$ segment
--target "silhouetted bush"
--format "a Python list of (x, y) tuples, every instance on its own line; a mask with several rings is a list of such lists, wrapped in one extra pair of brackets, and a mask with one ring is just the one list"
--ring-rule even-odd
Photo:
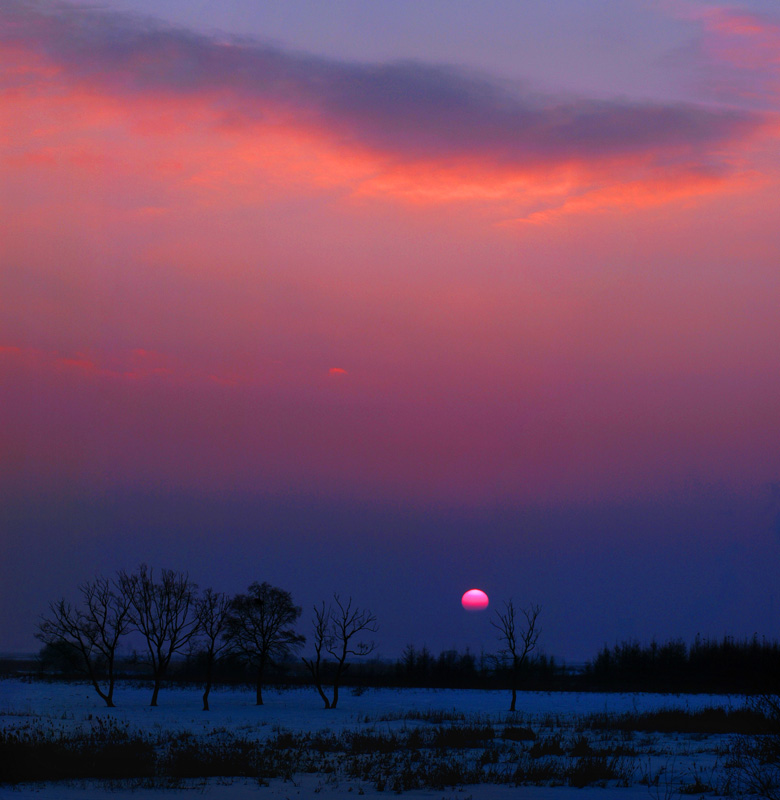
[(495, 731), (491, 725), (466, 725), (439, 728), (434, 739), (434, 745), (439, 748), (444, 749), (472, 748), (484, 746), (486, 742), (492, 741), (495, 737)]
[(587, 755), (577, 759), (566, 772), (566, 777), (569, 785), (579, 788), (594, 784), (606, 785), (607, 782), (615, 780), (625, 782), (628, 778), (624, 764), (619, 757), (597, 756)]
[(107, 780), (150, 777), (155, 774), (157, 766), (155, 749), (151, 741), (139, 735), (131, 735), (111, 725), (71, 736), (59, 735), (41, 731), (0, 731), (0, 782), (13, 784), (26, 781), (49, 781), (88, 778)]
[(580, 728), (599, 730), (612, 730), (669, 733), (723, 734), (733, 733), (748, 734), (759, 734), (767, 732), (767, 718), (757, 710), (747, 708), (735, 709), (727, 709), (713, 707), (690, 711), (679, 709), (665, 709), (640, 713), (627, 713), (618, 715), (602, 713), (585, 716), (580, 722)]
[(177, 778), (212, 777), (253, 777), (259, 775), (259, 751), (256, 743), (243, 740), (233, 737), (223, 737), (215, 742), (204, 742), (196, 739), (189, 734), (183, 734), (169, 744), (164, 755), (160, 760), (160, 772), (164, 775)]
[(544, 739), (536, 740), (528, 751), (531, 758), (536, 759), (551, 756), (560, 756), (566, 753), (560, 734), (555, 736), (545, 737)]
[(524, 762), (517, 766), (511, 776), (511, 782), (517, 786), (526, 785), (534, 785), (545, 784), (552, 781), (560, 781), (562, 777), (562, 770), (560, 764), (553, 759), (548, 759), (544, 760), (535, 760)]
[(536, 740), (536, 734), (530, 728), (517, 726), (505, 726), (501, 734), (501, 738), (510, 741), (532, 741)]

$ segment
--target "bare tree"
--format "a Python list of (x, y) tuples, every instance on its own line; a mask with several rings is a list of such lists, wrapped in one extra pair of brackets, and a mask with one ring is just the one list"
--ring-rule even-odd
[(162, 570), (159, 582), (155, 582), (152, 570), (142, 563), (135, 574), (120, 573), (120, 582), (131, 601), (131, 614), (133, 625), (145, 638), (154, 684), (150, 706), (156, 707), (160, 686), (174, 655), (183, 651), (198, 629), (198, 619), (194, 612), (196, 586), (186, 574), (166, 569)]
[(200, 650), (205, 662), (205, 679), (204, 690), (202, 698), (204, 711), (209, 711), (209, 696), (212, 685), (214, 665), (227, 651), (230, 643), (226, 635), (227, 631), (228, 618), (231, 610), (231, 599), (224, 594), (215, 592), (210, 588), (206, 588), (201, 596), (197, 598), (195, 606), (195, 615), (198, 621), (198, 639), (201, 646)]
[[(115, 657), (119, 641), (130, 627), (130, 598), (114, 581), (99, 577), (78, 587), (82, 597), (82, 607), (74, 607), (63, 599), (50, 604), (50, 617), (43, 616), (38, 627), (37, 638), (57, 651), (77, 657), (77, 666), (86, 673), (95, 690), (108, 707), (114, 707), (113, 696), (115, 679), (114, 674)], [(105, 675), (105, 690), (100, 686)]]
[(331, 612), (330, 606), (326, 608), (324, 600), (319, 607), (315, 606), (314, 610), (313, 629), (314, 658), (303, 657), (303, 661), (311, 673), (316, 687), (326, 709), (331, 707), (330, 701), (323, 688), (323, 672), (325, 664), (325, 656), (324, 651), (332, 639), (329, 631)]
[(301, 608), (294, 605), (290, 593), (265, 582), (250, 584), (247, 595), (236, 595), (232, 603), (228, 623), (228, 636), (231, 646), (256, 673), (256, 705), (263, 705), (262, 686), (266, 667), (287, 657), (304, 643), (305, 637), (296, 633), (292, 628), (301, 614)]
[(504, 606), (504, 611), (495, 610), (495, 619), (491, 619), (491, 624), (499, 631), (499, 639), (504, 645), (500, 652), (511, 659), (511, 685), (512, 697), (510, 707), (511, 712), (516, 711), (517, 686), (520, 669), (525, 662), (528, 656), (535, 648), (541, 631), (537, 626), (538, 618), (541, 612), (541, 606), (531, 604), (526, 608), (521, 608), (519, 613), (524, 619), (519, 620), (512, 598)]
[[(326, 708), (336, 708), (339, 697), (339, 690), (342, 678), (349, 665), (347, 660), (350, 656), (363, 657), (368, 655), (376, 648), (373, 641), (355, 641), (355, 637), (362, 633), (375, 633), (378, 629), (376, 617), (370, 610), (353, 607), (351, 596), (346, 603), (342, 602), (338, 594), (334, 594), (334, 606), (326, 607), (324, 603), (314, 609), (315, 615), (313, 620), (315, 659), (304, 659)], [(333, 691), (332, 699), (328, 698), (323, 689), (325, 662), (323, 651), (331, 656), (334, 660), (332, 683)]]

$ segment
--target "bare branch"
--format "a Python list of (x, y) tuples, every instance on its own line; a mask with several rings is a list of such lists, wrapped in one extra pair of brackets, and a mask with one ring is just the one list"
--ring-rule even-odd
[[(370, 610), (353, 607), (351, 596), (345, 603), (338, 594), (334, 594), (334, 605), (326, 607), (324, 601), (319, 607), (315, 607), (314, 632), (315, 659), (303, 659), (314, 679), (315, 685), (327, 708), (333, 708), (337, 706), (342, 675), (349, 667), (347, 660), (350, 656), (365, 657), (375, 650), (374, 641), (354, 640), (361, 633), (375, 633), (378, 629), (376, 617)], [(333, 700), (328, 699), (323, 689), (323, 668), (325, 664), (323, 651), (331, 656), (335, 661), (333, 672)]]
[(511, 658), (512, 696), (510, 711), (515, 711), (518, 673), (528, 656), (536, 647), (541, 631), (537, 626), (538, 618), (541, 612), (541, 606), (532, 604), (525, 608), (521, 608), (519, 613), (524, 618), (520, 621), (512, 599), (504, 603), (504, 611), (495, 610), (495, 618), (490, 620), (491, 624), (499, 633), (499, 641), (505, 645), (499, 652)]
[(209, 711), (209, 698), (212, 682), (214, 665), (229, 649), (230, 643), (227, 637), (229, 615), (232, 609), (232, 601), (223, 593), (214, 592), (211, 588), (207, 588), (195, 601), (195, 613), (198, 623), (198, 633), (194, 640), (201, 647), (200, 651), (204, 657), (206, 666), (206, 672), (203, 696), (203, 710)]
[[(88, 676), (98, 694), (109, 707), (113, 707), (114, 673), (115, 656), (120, 639), (130, 627), (130, 600), (120, 583), (100, 577), (81, 585), (79, 589), (82, 599), (81, 607), (75, 608), (63, 599), (50, 604), (48, 617), (44, 616), (38, 626), (37, 638), (54, 649), (76, 657), (76, 663)], [(103, 675), (107, 683), (106, 689), (100, 688)]]
[(151, 705), (156, 706), (160, 685), (174, 655), (183, 651), (198, 630), (199, 622), (195, 612), (195, 594), (197, 587), (185, 573), (178, 573), (168, 569), (162, 569), (159, 582), (155, 582), (153, 570), (142, 563), (135, 574), (119, 572), (119, 581), (131, 602), (130, 615), (134, 626), (145, 638), (154, 680), (154, 686)]
[(313, 680), (326, 709), (331, 707), (331, 703), (323, 688), (323, 669), (324, 665), (323, 650), (327, 651), (328, 647), (332, 645), (332, 635), (330, 629), (332, 610), (330, 606), (326, 606), (323, 600), (320, 606), (314, 606), (313, 631), (313, 644), (315, 654), (314, 658), (303, 657), (302, 661), (311, 673)]

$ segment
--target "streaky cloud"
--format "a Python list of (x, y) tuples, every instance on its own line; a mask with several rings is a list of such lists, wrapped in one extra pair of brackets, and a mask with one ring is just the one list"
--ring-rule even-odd
[(253, 124), (271, 115), (281, 115), (304, 127), (316, 129), (346, 145), (366, 149), (400, 161), (479, 162), (509, 168), (639, 158), (655, 166), (678, 165), (713, 169), (721, 167), (721, 147), (749, 136), (765, 124), (765, 116), (750, 111), (691, 105), (544, 96), (460, 69), (408, 61), (384, 64), (348, 63), (297, 52), (246, 39), (205, 36), (146, 19), (63, 4), (45, 5), (27, 0), (11, 0), (0, 12), (0, 41), (31, 50), (65, 71), (66, 75), (117, 95), (146, 94), (202, 97), (234, 124)]

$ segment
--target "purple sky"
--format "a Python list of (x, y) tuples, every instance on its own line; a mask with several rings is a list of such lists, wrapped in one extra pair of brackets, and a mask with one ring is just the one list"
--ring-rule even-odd
[(780, 544), (780, 229), (777, 200), (779, 184), (780, 15), (775, 2), (340, 2), (106, 0), (88, 5), (9, 0), (0, 9), (0, 538), (0, 650), (35, 650), (35, 621), (51, 599), (74, 594), (79, 581), (140, 563), (188, 570), (201, 585), (233, 593), (263, 579), (289, 589), (304, 608), (303, 633), (313, 604), (337, 591), (374, 610), (380, 621), (379, 650), (393, 657), (407, 644), (496, 650), (488, 614), (464, 614), (458, 601), (466, 588), (483, 588), (494, 602), (541, 603), (544, 651), (576, 661), (625, 638), (780, 635), (775, 585)]

